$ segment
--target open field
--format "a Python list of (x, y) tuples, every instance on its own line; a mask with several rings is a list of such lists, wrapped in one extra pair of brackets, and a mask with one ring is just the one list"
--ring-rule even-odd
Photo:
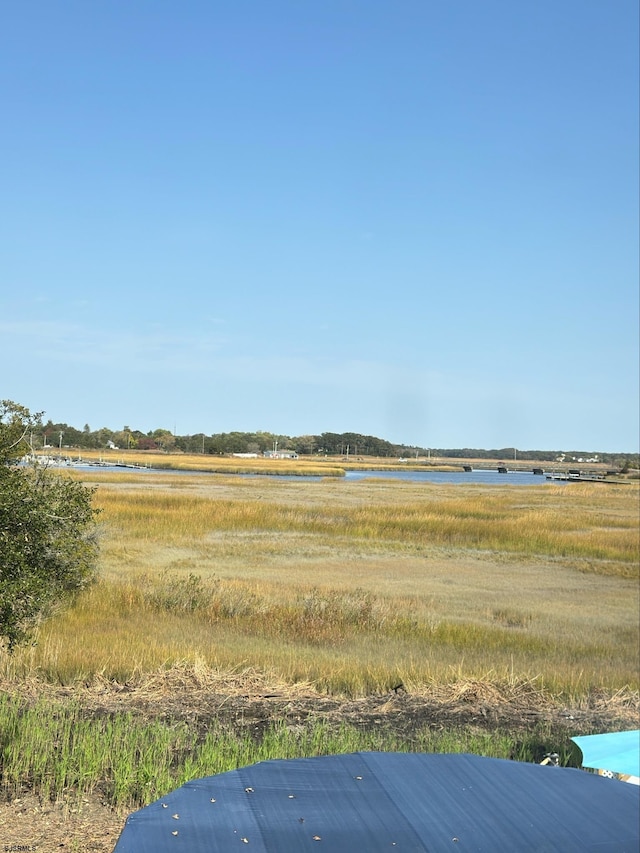
[(67, 682), (96, 674), (125, 681), (137, 672), (199, 656), (210, 666), (250, 665), (272, 670), (291, 682), (308, 680), (325, 690), (355, 695), (385, 689), (400, 681), (408, 685), (493, 674), (540, 678), (550, 690), (579, 693), (595, 687), (615, 690), (638, 682), (638, 486), (579, 485), (526, 487), (438, 486), (403, 482), (307, 481), (191, 475), (98, 472), (95, 476), (102, 531), (101, 580), (68, 611), (42, 626), (37, 647), (19, 652), (5, 665), (16, 677), (37, 672), (49, 680)]
[[(186, 779), (267, 757), (372, 748), (462, 750), (534, 760), (554, 749), (569, 763), (580, 762), (570, 748), (569, 735), (638, 725), (639, 538), (637, 484), (508, 486), (437, 485), (373, 479), (355, 482), (333, 477), (315, 481), (125, 470), (71, 473), (95, 485), (102, 545), (100, 580), (68, 609), (41, 626), (37, 644), (0, 659), (0, 730), (14, 734), (0, 743), (5, 794), (27, 804), (17, 844), (37, 838), (39, 851), (48, 849), (43, 826), (77, 827), (77, 850), (109, 850), (127, 803), (144, 803)], [(47, 800), (61, 797), (71, 811), (84, 801), (110, 841), (91, 840), (80, 815), (64, 821)], [(10, 826), (16, 813), (0, 809), (0, 827)]]

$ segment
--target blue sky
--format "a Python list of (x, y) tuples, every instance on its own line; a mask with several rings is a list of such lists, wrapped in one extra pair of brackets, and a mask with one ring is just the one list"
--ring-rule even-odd
[(181, 434), (263, 430), (291, 435), (352, 431), (425, 447), (498, 447), (634, 451), (638, 450), (638, 12), (636, 0), (542, 0), (527, 4), (504, 0), (269, 0), (135, 0), (23, 0), (4, 5), (0, 33), (0, 174), (2, 186), (0, 276), (0, 395), (80, 428), (172, 429)]

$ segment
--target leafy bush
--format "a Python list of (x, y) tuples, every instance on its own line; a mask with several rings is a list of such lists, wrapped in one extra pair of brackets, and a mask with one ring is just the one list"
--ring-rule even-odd
[(95, 514), (92, 504), (93, 490), (62, 476), (42, 465), (19, 466), (14, 463), (26, 449), (25, 438), (27, 431), (38, 416), (32, 416), (27, 409), (9, 401), (1, 401), (0, 406), (0, 636), (11, 651), (17, 644), (27, 641), (42, 618), (93, 580), (97, 555), (97, 540), (93, 523)]

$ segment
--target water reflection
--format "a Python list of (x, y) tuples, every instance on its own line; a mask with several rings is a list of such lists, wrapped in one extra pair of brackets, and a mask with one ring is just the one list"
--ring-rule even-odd
[(404, 481), (449, 484), (532, 485), (540, 485), (548, 482), (543, 476), (524, 471), (508, 471), (502, 474), (497, 471), (478, 469), (480, 470), (444, 472), (440, 471), (417, 471), (405, 470), (391, 471), (369, 470), (347, 471), (345, 476), (346, 480), (359, 480), (371, 478), (384, 479), (399, 479)]

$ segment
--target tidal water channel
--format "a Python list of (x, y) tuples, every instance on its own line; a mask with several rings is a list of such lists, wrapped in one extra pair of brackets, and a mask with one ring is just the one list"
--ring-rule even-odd
[(345, 479), (351, 481), (373, 478), (382, 479), (399, 479), (404, 481), (447, 484), (475, 484), (498, 485), (540, 485), (549, 482), (543, 475), (536, 475), (531, 472), (521, 471), (508, 471), (504, 473), (483, 469), (478, 470), (445, 472), (435, 471), (382, 471), (378, 470), (356, 471), (346, 471)]
[[(476, 469), (469, 471), (426, 471), (363, 469), (361, 470), (348, 470), (343, 478), (337, 477), (332, 479), (354, 482), (376, 479), (383, 480), (399, 480), (417, 483), (452, 484), (517, 485), (525, 486), (546, 484), (550, 482), (545, 476), (525, 471), (508, 471), (504, 473), (487, 469)], [(135, 470), (142, 475), (171, 474), (182, 476), (237, 477), (241, 478), (254, 477), (270, 477), (276, 479), (296, 481), (319, 481), (326, 478), (316, 475), (291, 475), (244, 473), (236, 474), (154, 468), (140, 468), (136, 466), (79, 464), (75, 462), (71, 467), (77, 470), (84, 470), (96, 473), (103, 471)], [(552, 481), (556, 484), (563, 481)], [(61, 468), (68, 467), (63, 464)]]

